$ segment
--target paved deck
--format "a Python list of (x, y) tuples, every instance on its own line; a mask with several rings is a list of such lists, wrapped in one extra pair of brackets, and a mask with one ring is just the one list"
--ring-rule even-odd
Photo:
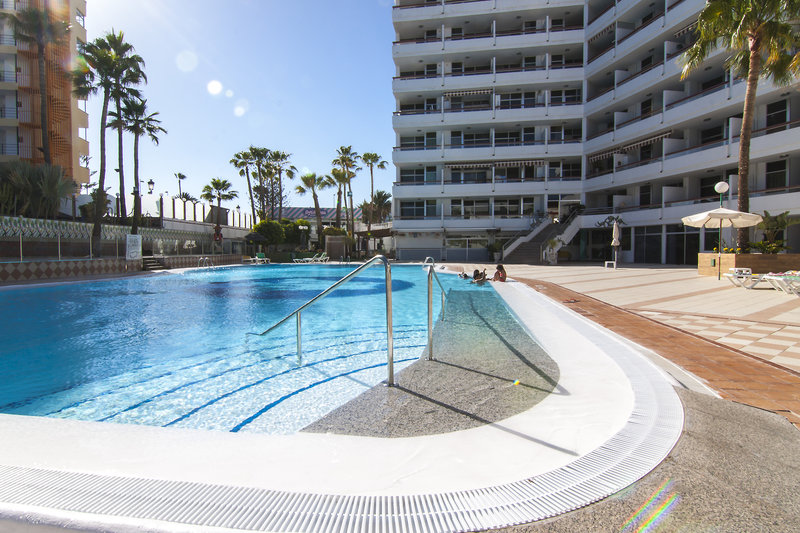
[[(510, 276), (561, 302), (601, 325), (665, 357), (704, 381), (724, 398), (781, 414), (800, 429), (800, 299), (771, 289), (744, 289), (713, 277), (699, 276), (694, 268), (634, 267), (607, 269), (600, 266), (546, 266), (508, 265), (507, 271)], [(469, 271), (479, 265), (455, 265)]]

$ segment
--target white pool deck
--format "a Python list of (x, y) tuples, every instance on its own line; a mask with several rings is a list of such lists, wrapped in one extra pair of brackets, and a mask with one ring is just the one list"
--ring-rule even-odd
[[(556, 390), (533, 408), (499, 422), (467, 430), (422, 437), (388, 439), (312, 433), (277, 436), (152, 427), (0, 415), (0, 520), (21, 520), (19, 532), (47, 526), (114, 527), (116, 531), (139, 530), (187, 531), (229, 527), (281, 531), (307, 530), (345, 531), (357, 520), (374, 520), (385, 531), (428, 530), (467, 530), (530, 521), (580, 507), (624, 488), (654, 468), (671, 450), (681, 433), (684, 412), (672, 387), (678, 383), (635, 346), (520, 283), (494, 284), (513, 312), (560, 367), (560, 379)], [(98, 506), (90, 487), (76, 497), (71, 488), (103, 486), (103, 495), (126, 504)], [(192, 502), (195, 493), (204, 501), (224, 499), (225, 509), (212, 514)], [(355, 510), (353, 502), (408, 502), (388, 505), (385, 510)], [(463, 509), (469, 498), (482, 494), (493, 503), (477, 505), (474, 513)], [(262, 519), (246, 518), (241, 513), (254, 512), (254, 501)], [(170, 497), (170, 490), (186, 493), (186, 497)], [(272, 516), (269, 506), (283, 507)], [(691, 376), (681, 375), (681, 382), (691, 381)], [(418, 502), (434, 502), (431, 509)], [(534, 492), (525, 494), (529, 484)]]

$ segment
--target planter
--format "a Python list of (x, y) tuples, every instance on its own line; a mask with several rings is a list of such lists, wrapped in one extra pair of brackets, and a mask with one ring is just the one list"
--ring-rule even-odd
[(740, 254), (724, 253), (719, 256), (715, 253), (698, 253), (698, 275), (716, 276), (718, 271), (717, 260), (720, 256), (719, 270), (725, 274), (732, 268), (750, 268), (753, 274), (775, 272), (800, 269), (800, 254)]

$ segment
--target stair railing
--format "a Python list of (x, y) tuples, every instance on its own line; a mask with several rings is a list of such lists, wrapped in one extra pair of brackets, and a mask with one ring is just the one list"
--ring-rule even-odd
[(378, 262), (382, 262), (384, 266), (386, 291), (386, 304), (387, 352), (387, 386), (394, 386), (393, 355), (392, 295), (391, 282), (391, 267), (386, 257), (379, 255), (374, 257), (351, 272), (316, 296), (308, 301), (261, 333), (248, 333), (249, 335), (264, 336), (292, 318), (296, 316), (297, 358), (298, 365), (302, 365), (302, 311), (313, 304), (319, 301), (332, 292)]
[(433, 280), (438, 284), (441, 291), (441, 317), (443, 322), (445, 317), (445, 310), (446, 292), (435, 270), (435, 260), (431, 257), (426, 257), (423, 263), (423, 268), (428, 268), (427, 285), (428, 324), (428, 339), (427, 343), (428, 353), (428, 360), (433, 360), (433, 306), (432, 302)]

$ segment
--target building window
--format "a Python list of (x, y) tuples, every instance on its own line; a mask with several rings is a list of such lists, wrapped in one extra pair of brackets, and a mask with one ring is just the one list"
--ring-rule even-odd
[(507, 182), (519, 182), (521, 179), (520, 167), (501, 167), (495, 169), (495, 181), (500, 183)]
[(495, 216), (504, 217), (518, 217), (520, 213), (520, 204), (518, 199), (495, 199), (494, 204), (494, 212)]
[(704, 144), (723, 140), (724, 136), (724, 129), (722, 125), (715, 127), (706, 129), (701, 131), (701, 144)]
[(404, 201), (400, 203), (400, 216), (406, 218), (415, 218), (436, 217), (436, 200), (419, 200), (417, 201)]
[(786, 187), (787, 178), (786, 165), (786, 161), (784, 160), (766, 163), (766, 189), (781, 189)]
[(85, 15), (80, 10), (76, 9), (75, 18), (76, 21), (80, 26), (84, 28), (86, 27), (85, 20)]
[(700, 183), (700, 198), (715, 198), (719, 195), (714, 188), (716, 184), (720, 181), (720, 176), (712, 176), (708, 177), (701, 178)]
[(766, 125), (768, 128), (767, 133), (773, 133), (779, 131), (781, 131), (786, 128), (783, 126), (775, 128), (769, 128), (770, 126), (779, 125), (784, 125), (787, 121), (787, 100), (782, 100), (767, 105)]
[(423, 169), (401, 169), (400, 174), (400, 183), (420, 183), (424, 181), (424, 173)]
[(652, 202), (652, 188), (650, 184), (645, 184), (640, 186), (639, 191), (639, 206), (649, 206)]

